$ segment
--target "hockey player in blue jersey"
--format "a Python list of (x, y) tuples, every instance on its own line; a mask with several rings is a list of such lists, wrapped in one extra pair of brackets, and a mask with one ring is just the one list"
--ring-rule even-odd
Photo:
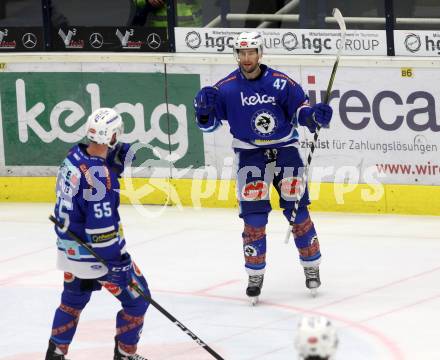
[[(315, 132), (318, 126), (328, 127), (332, 116), (332, 110), (328, 105), (321, 103), (311, 106), (306, 95), (300, 85), (283, 73), (261, 64), (263, 49), (262, 36), (257, 32), (244, 32), (239, 35), (234, 43), (233, 51), (239, 67), (212, 87), (208, 86), (201, 89), (196, 96), (194, 102), (197, 124), (202, 131), (211, 132), (218, 128), (224, 120), (228, 122), (233, 139), (232, 145), (237, 157), (237, 191), (240, 209), (239, 216), (244, 220), (244, 229), (242, 234), (245, 268), (249, 276), (247, 294), (255, 305), (262, 288), (266, 264), (266, 226), (271, 208), (269, 197), (269, 187), (272, 182), (280, 196), (280, 205), (286, 218), (290, 220), (294, 203), (298, 199), (303, 163), (298, 150), (298, 125), (307, 127), (311, 132)], [(297, 216), (294, 222), (293, 233), (301, 264), (304, 268), (307, 287), (314, 292), (320, 285), (319, 266), (321, 259), (320, 247), (314, 225), (308, 211), (309, 200), (307, 188), (300, 200)]]
[[(78, 144), (71, 149), (60, 167), (57, 175), (55, 216), (59, 222), (63, 224), (63, 228), (56, 227), (58, 255), (57, 267), (64, 272), (64, 288), (61, 298), (61, 303), (56, 311), (45, 360), (64, 360), (76, 330), (80, 314), (90, 299), (93, 291), (100, 290), (103, 286), (121, 302), (122, 309), (117, 313), (114, 360), (147, 360), (136, 353), (137, 345), (143, 325), (144, 315), (150, 305), (129, 286), (135, 282), (145, 293), (149, 294), (147, 282), (127, 251), (118, 211), (119, 203), (119, 183), (118, 178), (123, 169), (123, 164), (129, 148), (128, 144), (118, 144), (118, 138), (123, 130), (123, 123), (119, 114), (110, 108), (100, 108), (89, 116), (86, 127), (89, 144)], [(107, 263), (107, 268), (65, 233), (67, 229), (88, 243)]]

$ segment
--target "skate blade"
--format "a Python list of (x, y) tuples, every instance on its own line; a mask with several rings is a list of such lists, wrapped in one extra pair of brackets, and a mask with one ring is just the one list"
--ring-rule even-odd
[(259, 297), (257, 296), (253, 297), (250, 297), (251, 306), (256, 306), (259, 300)]
[(314, 288), (310, 289), (312, 297), (315, 298), (317, 296), (318, 292), (317, 293), (317, 288)]

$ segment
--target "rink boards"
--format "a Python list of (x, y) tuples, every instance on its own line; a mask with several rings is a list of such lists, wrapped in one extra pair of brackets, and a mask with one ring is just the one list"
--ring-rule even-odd
[[(132, 173), (125, 180), (128, 190), (124, 202), (217, 207), (235, 207), (234, 156), (227, 124), (215, 133), (203, 135), (195, 126), (192, 98), (200, 87), (214, 83), (234, 70), (232, 55), (171, 55), (59, 54), (50, 55), (4, 55), (0, 57), (1, 84), (0, 93), (0, 201), (52, 201), (56, 169), (70, 147), (82, 139), (86, 115), (99, 106), (115, 107), (123, 115), (126, 132), (122, 140), (136, 144), (137, 156)], [(330, 102), (335, 112), (331, 128), (321, 132), (310, 172), (312, 208), (316, 210), (394, 213), (440, 214), (438, 189), (440, 168), (437, 158), (440, 142), (437, 134), (440, 128), (437, 118), (439, 96), (440, 62), (430, 58), (345, 57), (341, 60)], [(312, 102), (321, 101), (335, 57), (329, 56), (274, 56), (265, 57), (265, 63), (286, 73), (306, 89)], [(299, 145), (304, 156), (309, 151), (311, 137), (305, 129), (299, 129), (302, 140)]]

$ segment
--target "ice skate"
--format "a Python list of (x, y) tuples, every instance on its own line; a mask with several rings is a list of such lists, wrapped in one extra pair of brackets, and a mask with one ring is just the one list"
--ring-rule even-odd
[(49, 340), (48, 350), (47, 351), (46, 355), (45, 360), (69, 360), (62, 354), (60, 354), (56, 353), (57, 346), (56, 345), (52, 340)]
[(120, 351), (118, 346), (118, 342), (115, 337), (115, 343), (114, 356), (113, 360), (148, 360), (148, 359), (142, 356), (137, 354), (129, 355), (123, 355)]
[(317, 294), (317, 290), (321, 284), (319, 272), (319, 267), (304, 267), (304, 271), (306, 279), (306, 287), (311, 290), (312, 295), (314, 298)]
[(260, 293), (263, 285), (264, 275), (251, 275), (249, 276), (248, 285), (246, 292), (247, 296), (249, 297), (251, 301), (251, 305), (254, 306), (258, 303)]

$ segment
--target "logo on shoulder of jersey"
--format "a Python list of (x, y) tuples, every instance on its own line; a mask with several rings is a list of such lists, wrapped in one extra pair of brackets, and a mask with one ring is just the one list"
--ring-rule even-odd
[(277, 126), (277, 121), (275, 115), (271, 112), (267, 110), (259, 110), (252, 116), (251, 123), (253, 131), (259, 135), (265, 137), (272, 135), (275, 131)]

